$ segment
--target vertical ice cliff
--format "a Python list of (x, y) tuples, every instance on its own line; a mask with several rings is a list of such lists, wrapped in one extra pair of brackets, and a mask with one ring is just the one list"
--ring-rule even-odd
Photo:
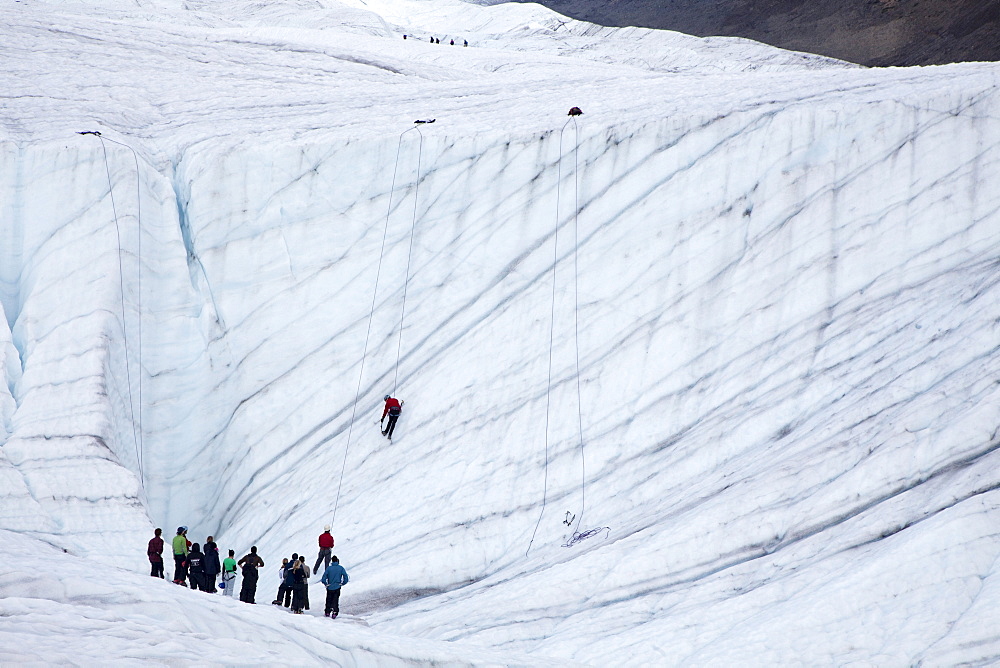
[[(150, 523), (171, 532), (179, 523), (241, 551), (255, 543), (268, 558), (310, 548), (321, 525), (334, 523), (338, 553), (351, 564), (353, 604), (378, 630), (598, 663), (786, 663), (807, 655), (819, 662), (954, 663), (993, 655), (992, 631), (976, 621), (996, 603), (1000, 286), (1000, 104), (996, 69), (988, 65), (882, 72), (834, 68), (734, 74), (662, 74), (661, 59), (640, 71), (606, 42), (529, 26), (469, 50), (370, 36), (361, 44), (297, 24), (274, 31), (238, 25), (204, 28), (200, 4), (175, 25), (132, 21), (128, 12), (94, 25), (15, 11), (14, 45), (46, 39), (45, 95), (32, 88), (35, 63), (11, 54), (16, 82), (0, 156), (0, 225), (0, 435), (0, 527), (54, 546), (140, 570)], [(389, 391), (407, 403), (392, 443), (377, 433), (381, 397)], [(94, 76), (88, 87), (67, 84), (64, 67), (72, 61)], [(604, 528), (587, 541), (563, 548), (574, 529)], [(137, 150), (79, 134), (94, 126)], [(576, 124), (564, 115), (571, 103), (586, 110)], [(421, 14), (421, 31), (446, 20)]]
[(4, 315), (0, 320), (0, 369), (3, 382), (0, 386), (0, 432), (5, 440), (12, 431), (12, 417), (16, 407), (16, 402), (14, 398), (15, 388), (21, 374), (19, 354), (13, 343), (8, 323), (0, 305), (0, 315)]
[(59, 544), (84, 554), (119, 556), (148, 526), (140, 473), (139, 341), (136, 174), (125, 161), (111, 161), (117, 208), (112, 205), (109, 177), (100, 143), (74, 140), (72, 145), (39, 145), (25, 149), (5, 143), (0, 172), (14, 196), (4, 207), (3, 300), (5, 314), (3, 346), (5, 442), (2, 447), (7, 493), (14, 497), (4, 508), (5, 527), (58, 535)]

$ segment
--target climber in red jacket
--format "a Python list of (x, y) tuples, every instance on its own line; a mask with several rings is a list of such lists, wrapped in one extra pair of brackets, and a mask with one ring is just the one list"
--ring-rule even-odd
[(320, 568), (322, 562), (324, 565), (324, 570), (330, 565), (332, 552), (334, 545), (334, 538), (331, 533), (331, 525), (325, 525), (323, 533), (319, 535), (318, 539), (319, 551), (315, 566), (312, 574), (321, 573)]
[(389, 395), (384, 396), (385, 406), (381, 422), (384, 423), (386, 416), (390, 417), (388, 423), (382, 431), (382, 434), (391, 440), (393, 431), (397, 420), (401, 412), (402, 403)]

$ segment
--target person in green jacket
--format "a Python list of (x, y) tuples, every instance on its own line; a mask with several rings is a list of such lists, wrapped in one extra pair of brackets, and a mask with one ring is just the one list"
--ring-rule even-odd
[(234, 596), (236, 574), (237, 568), (237, 564), (234, 558), (235, 552), (231, 548), (228, 552), (229, 556), (223, 561), (222, 568), (222, 578), (224, 585), (223, 592), (225, 596)]
[(187, 565), (188, 543), (186, 538), (187, 526), (181, 526), (177, 528), (177, 533), (172, 541), (173, 552), (175, 564), (175, 573), (173, 582), (181, 585), (186, 586), (187, 574)]

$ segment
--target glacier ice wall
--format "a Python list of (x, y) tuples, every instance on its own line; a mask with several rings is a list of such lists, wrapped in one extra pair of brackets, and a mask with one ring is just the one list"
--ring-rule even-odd
[[(350, 605), (380, 631), (599, 663), (819, 662), (958, 663), (996, 655), (996, 492), (1000, 222), (997, 72), (990, 64), (878, 72), (835, 67), (801, 72), (780, 58), (750, 63), (782, 70), (768, 75), (655, 76), (672, 62), (730, 72), (745, 64), (684, 49), (635, 71), (636, 52), (583, 31), (558, 44), (544, 25), (482, 38), (487, 48), (451, 52), (395, 40), (348, 46), (297, 21), (273, 30), (242, 20), (205, 30), (206, 6), (192, 5), (168, 28), (124, 13), (88, 23), (12, 8), (6, 105), (0, 176), (11, 196), (0, 199), (0, 425), (0, 526), (84, 557), (142, 569), (148, 529), (185, 524), (240, 551), (256, 543), (266, 558), (310, 548), (320, 526), (331, 521), (353, 578)], [(429, 29), (446, 25), (438, 7), (400, 3), (385, 25), (359, 10), (351, 35), (392, 31), (398, 20)], [(376, 433), (381, 396), (391, 390), (407, 402), (393, 443)], [(567, 549), (572, 530), (607, 529)], [(571, 103), (588, 110), (576, 126), (562, 115)], [(399, 135), (428, 110), (439, 121)], [(10, 554), (29, 553), (31, 542), (20, 536)], [(80, 69), (106, 76), (78, 86)], [(498, 14), (508, 32), (524, 17)], [(99, 127), (108, 139), (74, 134)], [(586, 50), (586, 65), (565, 55)]]
[[(181, 523), (274, 553), (309, 542), (316, 526), (335, 517), (339, 544), (374, 604), (397, 591), (456, 591), (380, 614), (389, 629), (583, 658), (664, 633), (702, 662), (749, 640), (708, 623), (772, 610), (786, 631), (800, 621), (780, 610), (814, 608), (816, 619), (848, 626), (824, 650), (841, 657), (843, 641), (885, 640), (840, 618), (850, 603), (831, 604), (819, 583), (849, 558), (875, 570), (893, 596), (916, 596), (926, 589), (950, 604), (950, 616), (862, 625), (914, 628), (913, 639), (956, 621), (973, 594), (966, 578), (992, 576), (992, 531), (975, 518), (995, 517), (998, 207), (994, 93), (947, 91), (930, 99), (773, 105), (697, 118), (598, 128), (583, 124), (521, 136), (450, 134), (443, 124), (389, 137), (320, 144), (198, 145), (166, 174), (140, 169), (141, 216), (130, 153), (115, 147), (109, 162), (124, 250), (119, 254), (102, 148), (96, 138), (5, 151), (5, 171), (19, 194), (9, 213), (18, 242), (6, 250), (4, 306), (12, 332), (7, 375), (17, 406), (3, 451), (12, 484), (4, 524), (73, 537), (76, 549), (129, 553), (151, 517), (163, 527)], [(131, 426), (123, 331), (137, 350), (141, 312), (142, 368), (132, 355), (132, 404), (142, 377), (142, 480)], [(391, 389), (408, 403), (394, 443), (375, 433), (380, 396)], [(564, 510), (609, 531), (567, 550)], [(946, 562), (968, 576), (954, 581), (935, 569), (939, 533), (958, 532)], [(376, 274), (379, 281), (356, 420), (351, 423)], [(584, 447), (578, 444), (575, 331), (578, 327)], [(612, 626), (613, 642), (567, 631), (578, 624)], [(919, 568), (885, 572), (902, 548)], [(855, 573), (836, 581), (844, 592), (869, 582)], [(527, 623), (497, 629), (496, 608)], [(562, 601), (560, 586), (590, 594)], [(903, 642), (891, 660), (914, 656)], [(552, 385), (547, 384), (552, 321)], [(532, 551), (523, 558), (541, 512)]]
[[(828, 657), (870, 657), (896, 633), (887, 661), (910, 660), (961, 619), (993, 572), (997, 429), (997, 197), (988, 186), (996, 177), (995, 96), (975, 93), (899, 102), (770, 108), (582, 135), (579, 158), (580, 329), (587, 507), (583, 507), (576, 429), (572, 294), (573, 173), (564, 157), (562, 183), (554, 183), (558, 138), (552, 133), (492, 145), (445, 137), (425, 143), (427, 172), (399, 198), (390, 220), (385, 299), (378, 300), (362, 398), (363, 427), (344, 453), (369, 295), (322, 307), (306, 296), (309, 313), (294, 328), (315, 335), (282, 369), (277, 386), (296, 406), (329, 402), (320, 420), (272, 422), (247, 414), (237, 440), (261, 451), (275, 431), (288, 446), (263, 466), (249, 466), (224, 521), (235, 530), (256, 536), (263, 518), (270, 549), (308, 541), (308, 527), (290, 537), (279, 527), (316, 525), (330, 513), (343, 456), (348, 464), (337, 519), (342, 543), (374, 589), (456, 592), (384, 613), (392, 630), (612, 661), (625, 647), (644, 646), (644, 661), (656, 657), (649, 635), (668, 636), (672, 654), (711, 664), (752, 647), (777, 661), (797, 654), (803, 625), (831, 629), (812, 649)], [(399, 374), (399, 394), (410, 403), (392, 446), (371, 430), (379, 398), (395, 378), (394, 362), (410, 200), (420, 195)], [(555, 188), (564, 204), (557, 254), (553, 388), (546, 396)], [(608, 538), (565, 553), (564, 510), (584, 516), (587, 527), (611, 526)], [(267, 240), (255, 272), (291, 271), (299, 254)], [(311, 394), (311, 356), (340, 355), (343, 375), (321, 369), (322, 398)], [(375, 226), (353, 251), (371, 259), (359, 285), (371, 286), (381, 229)], [(775, 615), (779, 629), (753, 644), (759, 628), (750, 621), (763, 608)], [(384, 189), (393, 149), (391, 140), (377, 155)], [(547, 503), (532, 554), (522, 558), (544, 499)], [(548, 399), (552, 403), (547, 470), (542, 446)], [(352, 325), (330, 337), (321, 324), (331, 319)], [(269, 499), (303, 489), (294, 506)], [(844, 573), (855, 558), (873, 574)], [(909, 610), (937, 607), (946, 613), (912, 617)], [(306, 169), (297, 165), (286, 180), (299, 186)], [(819, 583), (843, 571), (833, 594)], [(878, 607), (886, 597), (906, 600), (887, 612)], [(496, 610), (522, 623), (497, 625)], [(361, 217), (379, 220), (384, 201)], [(747, 636), (730, 628), (743, 619)], [(941, 558), (941, 542), (956, 546)]]
[(142, 368), (141, 260), (144, 249), (139, 239), (140, 195), (146, 203), (146, 221), (158, 219), (146, 174), (136, 175), (132, 154), (112, 154), (106, 166), (102, 143), (77, 141), (33, 145), (28, 150), (4, 143), (0, 170), (13, 195), (4, 205), (3, 285), (5, 397), (5, 440), (2, 451), (6, 478), (5, 527), (58, 535), (60, 542), (86, 553), (120, 555), (124, 546), (148, 530), (148, 518), (141, 474)]

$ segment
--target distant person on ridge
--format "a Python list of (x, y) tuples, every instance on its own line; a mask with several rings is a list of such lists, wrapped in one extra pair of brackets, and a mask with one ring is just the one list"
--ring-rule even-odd
[(151, 576), (154, 577), (164, 578), (164, 567), (162, 553), (164, 545), (164, 541), (161, 537), (162, 529), (156, 528), (154, 537), (148, 542), (147, 555), (151, 564)]
[(177, 533), (172, 541), (172, 546), (175, 563), (174, 583), (186, 586), (187, 572), (187, 563), (188, 545), (186, 537), (187, 527), (183, 526), (177, 528)]
[(252, 546), (249, 553), (239, 560), (238, 565), (242, 567), (243, 581), (241, 589), (240, 600), (247, 603), (254, 604), (257, 584), (259, 576), (257, 569), (264, 567), (264, 562), (257, 554), (257, 550), (256, 546)]
[(334, 546), (334, 538), (331, 533), (331, 525), (325, 525), (323, 533), (318, 537), (319, 551), (318, 556), (313, 570), (316, 574), (320, 572), (320, 563), (326, 561), (323, 566), (324, 570), (330, 565), (332, 549)]
[(402, 403), (388, 394), (384, 396), (385, 406), (381, 421), (384, 422), (387, 414), (389, 418), (388, 423), (382, 431), (382, 434), (391, 440), (396, 422), (401, 413), (401, 409)]
[(222, 568), (223, 594), (226, 596), (232, 597), (234, 594), (237, 565), (234, 555), (234, 550), (230, 549), (228, 552), (228, 557), (223, 561)]
[(339, 615), (339, 600), (342, 586), (347, 584), (349, 580), (346, 570), (340, 565), (338, 557), (334, 555), (332, 558), (332, 562), (322, 575), (321, 582), (327, 587), (327, 592), (324, 615), (334, 619)]
[(206, 580), (209, 592), (217, 592), (216, 584), (218, 576), (221, 571), (220, 556), (218, 548), (213, 536), (209, 536), (204, 547)]

